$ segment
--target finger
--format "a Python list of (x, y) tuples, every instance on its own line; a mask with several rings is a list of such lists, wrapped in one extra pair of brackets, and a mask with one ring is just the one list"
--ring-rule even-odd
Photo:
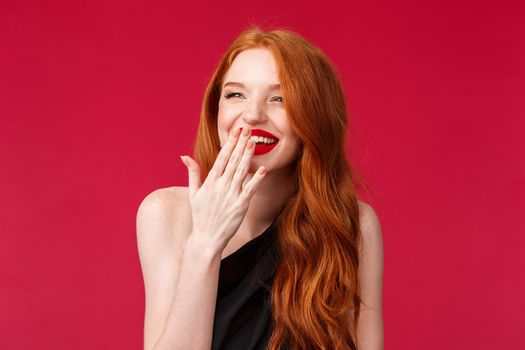
[(242, 191), (241, 186), (245, 179), (250, 167), (250, 163), (254, 153), (255, 146), (255, 142), (252, 140), (248, 140), (245, 151), (239, 164), (235, 172), (231, 183), (230, 188), (234, 190), (237, 195)]
[(226, 167), (224, 171), (223, 177), (229, 182), (237, 168), (240, 161), (245, 151), (246, 145), (250, 137), (251, 132), (251, 128), (244, 128), (240, 138), (227, 163)]
[(189, 194), (192, 198), (201, 185), (200, 176), (200, 168), (197, 162), (188, 156), (181, 156), (181, 159), (188, 169), (189, 185), (188, 184), (189, 190)]
[(226, 143), (222, 148), (218, 154), (213, 166), (212, 167), (209, 172), (207, 178), (211, 178), (215, 179), (222, 175), (222, 174), (230, 156), (236, 145), (240, 134), (240, 128), (238, 128), (228, 135), (228, 139)]
[(240, 197), (242, 197), (249, 200), (253, 195), (259, 186), (262, 180), (266, 174), (266, 170), (264, 166), (261, 166), (255, 173), (252, 178), (248, 181), (241, 192)]

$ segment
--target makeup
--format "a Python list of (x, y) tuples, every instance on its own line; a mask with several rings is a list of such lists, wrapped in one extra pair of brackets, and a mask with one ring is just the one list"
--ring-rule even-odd
[[(271, 151), (278, 143), (279, 139), (271, 133), (265, 130), (261, 129), (251, 129), (251, 134), (250, 138), (256, 143), (254, 153), (254, 155), (260, 155), (265, 154)], [(242, 128), (241, 129), (242, 132)]]

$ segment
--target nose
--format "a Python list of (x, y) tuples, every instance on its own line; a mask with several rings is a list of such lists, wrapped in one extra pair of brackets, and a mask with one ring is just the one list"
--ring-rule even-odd
[(243, 110), (243, 119), (246, 124), (251, 125), (255, 125), (263, 123), (266, 121), (266, 116), (263, 104), (260, 101), (254, 100), (247, 102), (244, 112)]

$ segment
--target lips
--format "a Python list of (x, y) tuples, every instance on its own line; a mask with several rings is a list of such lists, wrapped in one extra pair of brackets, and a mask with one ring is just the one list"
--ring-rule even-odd
[[(254, 136), (260, 136), (265, 137), (272, 138), (278, 141), (279, 141), (279, 138), (269, 132), (262, 129), (251, 129), (251, 135)], [(243, 128), (241, 126), (241, 133)]]
[[(269, 152), (278, 144), (279, 140), (277, 137), (269, 132), (262, 129), (251, 129), (251, 136), (257, 136), (275, 139), (276, 141), (275, 143), (271, 144), (268, 145), (263, 143), (257, 144), (255, 145), (254, 154), (255, 155), (260, 155), (265, 154)], [(242, 126), (241, 128), (240, 127), (242, 133)]]

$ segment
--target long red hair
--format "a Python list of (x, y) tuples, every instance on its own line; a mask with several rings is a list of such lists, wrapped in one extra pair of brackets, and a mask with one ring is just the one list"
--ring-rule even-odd
[(194, 157), (200, 166), (203, 182), (214, 163), (220, 148), (217, 126), (217, 116), (223, 78), (236, 56), (243, 50), (264, 47), (272, 52), (277, 64), (284, 104), (291, 126), (302, 142), (301, 153), (296, 163), (296, 187), (293, 195), (285, 205), (277, 219), (278, 235), (277, 242), (282, 258), (276, 270), (271, 290), (271, 305), (273, 321), (273, 331), (267, 349), (357, 349), (356, 333), (361, 301), (358, 277), (360, 234), (359, 213), (356, 185), (362, 179), (350, 165), (345, 156), (345, 133), (348, 126), (345, 99), (336, 70), (322, 51), (292, 30), (274, 30), (266, 32), (253, 25), (239, 35), (223, 56), (207, 87), (203, 101), (198, 131), (194, 146)]

